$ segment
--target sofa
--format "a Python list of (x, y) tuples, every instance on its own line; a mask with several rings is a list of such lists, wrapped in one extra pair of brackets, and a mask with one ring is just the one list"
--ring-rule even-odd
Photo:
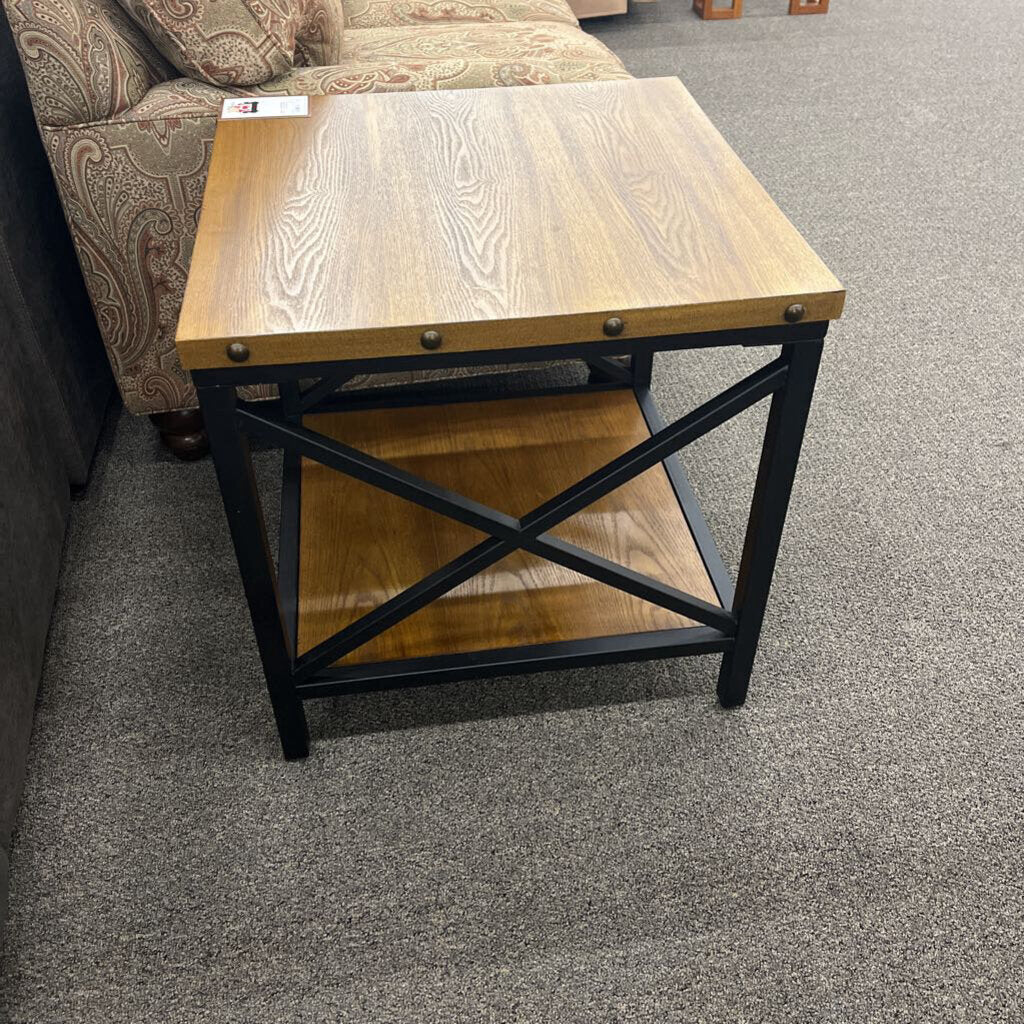
[(85, 484), (105, 407), (113, 391), (113, 383), (32, 113), (28, 94), (6, 21), (0, 15), (0, 93), (3, 97), (3, 115), (0, 119), (0, 391), (0, 651), (0, 886), (0, 931), (5, 917), (11, 835), (23, 780), (34, 709), (72, 490)]
[(153, 416), (171, 448), (187, 458), (204, 450), (194, 389), (176, 354), (174, 340), (218, 113), (226, 95), (330, 94), (534, 85), (630, 77), (618, 59), (602, 43), (583, 33), (565, 0), (114, 0), (3, 0), (28, 80), (39, 128), (59, 191), (111, 366), (128, 411)]

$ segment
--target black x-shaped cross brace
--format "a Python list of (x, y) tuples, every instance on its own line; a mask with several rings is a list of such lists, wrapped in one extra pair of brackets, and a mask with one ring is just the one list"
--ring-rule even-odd
[[(526, 550), (588, 577), (732, 635), (736, 624), (735, 614), (551, 535), (549, 530), (780, 388), (786, 380), (787, 366), (781, 358), (768, 364), (519, 518), (501, 512), (294, 423), (266, 416), (249, 403), (240, 403), (236, 413), (239, 428), (362, 481), (489, 534), (487, 538), (315, 646), (294, 660), (292, 677), (297, 683), (332, 663), (516, 550)], [(314, 385), (306, 394), (319, 393), (319, 385)]]

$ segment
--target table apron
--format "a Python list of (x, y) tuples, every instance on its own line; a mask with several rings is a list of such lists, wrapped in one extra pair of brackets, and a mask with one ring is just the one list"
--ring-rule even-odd
[(221, 384), (246, 385), (316, 378), (344, 379), (358, 375), (423, 370), (513, 365), (523, 363), (600, 359), (621, 356), (648, 358), (657, 352), (733, 346), (760, 347), (818, 341), (824, 337), (828, 328), (828, 322), (810, 322), (755, 328), (634, 338), (622, 337), (595, 341), (510, 349), (451, 352), (438, 351), (398, 356), (322, 362), (278, 364), (251, 366), (236, 364), (214, 369), (196, 369), (189, 372), (197, 387)]

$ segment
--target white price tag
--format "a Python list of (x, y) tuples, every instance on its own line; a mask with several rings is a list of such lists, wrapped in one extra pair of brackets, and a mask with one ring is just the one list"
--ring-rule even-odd
[(222, 105), (221, 120), (284, 117), (304, 117), (309, 115), (308, 96), (284, 96), (264, 97), (263, 96), (225, 99)]

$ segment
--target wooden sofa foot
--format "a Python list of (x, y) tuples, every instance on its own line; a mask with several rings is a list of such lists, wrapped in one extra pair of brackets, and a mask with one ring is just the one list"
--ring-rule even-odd
[(789, 15), (828, 13), (829, 0), (790, 0)]
[(201, 412), (197, 409), (151, 414), (150, 418), (159, 431), (162, 443), (179, 459), (189, 461), (200, 459), (209, 452), (209, 443)]

